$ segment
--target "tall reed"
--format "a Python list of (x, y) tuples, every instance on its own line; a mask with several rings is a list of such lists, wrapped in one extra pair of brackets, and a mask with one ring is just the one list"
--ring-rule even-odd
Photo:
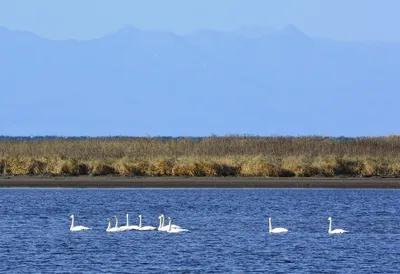
[(290, 176), (395, 176), (400, 176), (400, 136), (368, 138), (331, 138), (314, 136), (308, 137), (268, 137), (234, 136), (218, 137), (212, 136), (204, 138), (100, 138), (74, 139), (63, 138), (47, 139), (0, 139), (0, 174), (49, 175), (114, 175), (151, 176), (267, 176), (271, 177)]

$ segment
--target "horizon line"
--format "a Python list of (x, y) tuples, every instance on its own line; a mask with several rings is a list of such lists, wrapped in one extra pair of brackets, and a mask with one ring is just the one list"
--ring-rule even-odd
[(234, 134), (220, 135), (210, 134), (212, 135), (198, 136), (183, 136), (157, 135), (153, 136), (149, 135), (140, 135), (136, 136), (128, 135), (113, 135), (105, 136), (107, 135), (91, 136), (86, 135), (78, 136), (80, 135), (73, 136), (51, 135), (34, 135), (30, 136), (16, 135), (0, 135), (0, 140), (5, 139), (116, 139), (121, 138), (136, 139), (143, 138), (160, 139), (158, 138), (167, 139), (195, 139), (218, 138), (312, 138), (335, 139), (353, 139), (376, 138), (399, 138), (400, 134), (383, 135), (375, 136), (347, 136), (343, 135), (339, 136), (317, 135), (265, 135), (243, 134)]

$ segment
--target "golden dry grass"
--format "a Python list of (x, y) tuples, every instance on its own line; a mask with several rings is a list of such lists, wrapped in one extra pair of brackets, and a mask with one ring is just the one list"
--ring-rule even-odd
[(279, 168), (274, 164), (266, 158), (261, 156), (256, 156), (258, 157), (250, 157), (246, 159), (243, 163), (240, 168), (240, 175), (246, 176), (250, 176), (277, 177), (279, 174)]
[(295, 176), (299, 177), (322, 176), (400, 176), (400, 137), (396, 136), (373, 138), (338, 139), (318, 137), (238, 137), (212, 137), (199, 139), (185, 138), (180, 139), (140, 138), (47, 139), (31, 140), (0, 140), (0, 174), (29, 175), (117, 175), (144, 176), (235, 176), (280, 177)]

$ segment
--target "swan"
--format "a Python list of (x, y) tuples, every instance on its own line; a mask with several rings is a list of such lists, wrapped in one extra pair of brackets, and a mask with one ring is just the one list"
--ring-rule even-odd
[(179, 233), (189, 231), (188, 229), (182, 229), (181, 227), (175, 228), (173, 227), (172, 222), (172, 218), (170, 217), (166, 218), (169, 220), (168, 228), (167, 232), (170, 233)]
[(342, 229), (336, 229), (332, 230), (332, 217), (330, 217), (328, 218), (329, 222), (329, 226), (328, 233), (331, 234), (340, 234), (350, 232)]
[(113, 216), (113, 219), (114, 217), (116, 221), (115, 224), (114, 228), (119, 231), (122, 232), (122, 231), (126, 231), (126, 226), (124, 226), (118, 227), (118, 220), (117, 216)]
[(142, 215), (139, 215), (139, 225), (137, 230), (144, 231), (149, 231), (157, 229), (155, 228), (157, 227), (149, 226), (142, 226)]
[[(162, 214), (157, 218), (161, 221), (159, 221), (159, 225), (158, 230), (161, 231), (167, 231), (169, 229), (169, 225), (166, 225), (164, 226), (165, 217), (164, 214)], [(181, 227), (177, 225), (171, 225), (171, 228), (174, 229), (180, 229)]]
[(77, 231), (82, 231), (88, 230), (92, 229), (84, 226), (74, 226), (74, 215), (71, 215), (70, 218), (72, 219), (70, 229), (70, 231), (76, 232)]
[(167, 233), (178, 233), (190, 231), (188, 229), (176, 228), (172, 228), (172, 221), (171, 217), (166, 218), (169, 220), (168, 228)]
[(124, 231), (134, 230), (138, 230), (139, 228), (139, 226), (135, 225), (129, 225), (129, 214), (126, 214), (126, 225), (124, 226), (119, 227), (125, 230)]
[(111, 227), (111, 222), (110, 218), (107, 218), (106, 220), (108, 223), (108, 227), (106, 228), (106, 232), (121, 232), (121, 230), (117, 227)]
[(269, 233), (283, 233), (288, 232), (288, 229), (284, 228), (274, 228), (273, 230), (272, 225), (272, 219), (273, 218), (269, 217)]

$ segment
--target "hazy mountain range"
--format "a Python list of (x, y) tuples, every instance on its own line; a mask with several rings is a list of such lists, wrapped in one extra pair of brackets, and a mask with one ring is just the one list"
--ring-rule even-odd
[(57, 41), (45, 39), (28, 32), (13, 31), (0, 26), (0, 135), (179, 135), (197, 136), (214, 134), (303, 135), (313, 134), (338, 136), (343, 135), (382, 135), (400, 133), (400, 128), (397, 122), (400, 112), (397, 101), (400, 97), (400, 44), (373, 42), (343, 42), (307, 36), (291, 24), (279, 30), (248, 27), (232, 32), (221, 32), (210, 30), (202, 30), (183, 36), (163, 31), (143, 31), (129, 26), (98, 39), (82, 41), (72, 40)]

